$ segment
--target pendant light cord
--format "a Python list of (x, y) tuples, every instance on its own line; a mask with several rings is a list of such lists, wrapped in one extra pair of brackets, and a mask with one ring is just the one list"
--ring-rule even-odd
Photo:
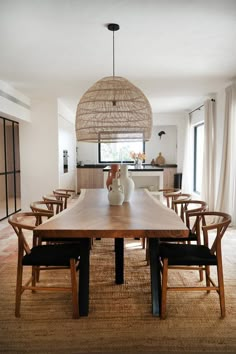
[(114, 34), (114, 30), (113, 32), (113, 78), (115, 75), (115, 47)]
[(108, 30), (109, 30), (113, 32), (113, 79), (115, 75), (115, 41), (114, 32), (119, 30), (120, 28), (121, 27), (117, 24), (111, 23), (107, 25)]

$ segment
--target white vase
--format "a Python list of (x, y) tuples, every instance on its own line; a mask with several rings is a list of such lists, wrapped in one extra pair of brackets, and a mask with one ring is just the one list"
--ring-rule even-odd
[(131, 197), (135, 187), (134, 182), (128, 173), (128, 165), (123, 164), (123, 166), (121, 163), (120, 170), (120, 181), (122, 186), (123, 184), (124, 192), (124, 202), (126, 202), (130, 201)]
[(124, 191), (123, 187), (120, 183), (120, 179), (118, 178), (114, 178), (112, 181), (112, 185), (111, 183), (108, 187), (109, 192), (108, 194), (108, 198), (110, 205), (122, 205), (124, 200)]

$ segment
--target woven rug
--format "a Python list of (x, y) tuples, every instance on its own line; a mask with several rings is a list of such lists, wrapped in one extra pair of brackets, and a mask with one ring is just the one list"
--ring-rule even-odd
[[(150, 276), (149, 268), (146, 264), (144, 251), (139, 240), (126, 240), (125, 245), (125, 283), (121, 285), (114, 285), (114, 240), (95, 240), (91, 256), (90, 295), (90, 312), (88, 317), (82, 317), (77, 320), (72, 319), (71, 293), (35, 292), (37, 293), (25, 292), (22, 297), (21, 318), (14, 318), (16, 266), (16, 257), (12, 257), (11, 261), (0, 266), (0, 301), (1, 305), (0, 318), (0, 353), (142, 353), (215, 353), (236, 352), (236, 265), (235, 261), (236, 239), (235, 233), (229, 231), (225, 237), (223, 250), (227, 317), (220, 320), (220, 311), (218, 295), (213, 292), (209, 294), (202, 292), (173, 292), (168, 294), (167, 311), (167, 320), (161, 320), (157, 317), (153, 317), (151, 311)], [(59, 271), (46, 271), (41, 274), (41, 282), (48, 281), (62, 283), (69, 282), (69, 273), (64, 270)], [(198, 272), (188, 271), (183, 274), (177, 271), (173, 271), (170, 279), (180, 284), (188, 285), (192, 281), (196, 283), (199, 278)]]

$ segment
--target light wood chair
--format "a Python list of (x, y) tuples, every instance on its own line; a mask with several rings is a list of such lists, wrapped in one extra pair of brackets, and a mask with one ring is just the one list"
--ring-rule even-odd
[[(9, 217), (8, 222), (10, 223), (18, 237), (18, 255), (17, 270), (16, 291), (15, 314), (16, 317), (20, 317), (21, 295), (26, 290), (31, 290), (34, 292), (39, 290), (46, 291), (69, 291), (72, 295), (73, 318), (78, 318), (78, 300), (77, 291), (76, 264), (78, 263), (80, 254), (80, 248), (78, 243), (74, 244), (55, 244), (37, 245), (29, 246), (28, 237), (25, 236), (25, 231), (29, 230), (33, 231), (36, 226), (43, 217), (47, 217), (49, 213), (31, 212), (20, 212)], [(65, 268), (70, 270), (71, 286), (57, 286), (53, 287), (52, 285), (44, 286), (37, 285), (37, 273), (38, 269), (42, 270), (61, 269)], [(23, 285), (23, 269), (28, 266), (32, 267), (32, 276)]]
[(47, 200), (47, 198), (44, 199), (46, 200), (36, 201), (32, 202), (30, 205), (31, 210), (34, 212), (46, 212), (50, 215), (48, 216), (52, 216), (59, 213), (61, 210), (62, 212), (63, 202), (55, 199), (56, 200)]
[[(202, 228), (204, 244), (202, 245), (188, 244), (160, 243), (160, 259), (162, 271), (162, 287), (161, 310), (161, 319), (167, 318), (166, 317), (167, 292), (172, 291), (207, 291), (208, 293), (212, 290), (216, 291), (219, 295), (221, 314), (222, 319), (225, 315), (225, 305), (224, 286), (221, 245), (221, 241), (223, 236), (231, 221), (231, 218), (229, 214), (218, 212), (194, 212), (189, 213), (189, 217), (197, 217), (197, 222), (196, 229), (198, 233)], [(195, 270), (204, 269), (206, 285), (205, 286), (193, 285), (192, 287), (176, 286), (171, 286), (168, 283), (168, 272), (173, 269), (184, 270)], [(210, 266), (215, 266), (217, 269), (217, 285), (210, 275)], [(213, 237), (212, 233), (214, 233), (215, 237)], [(210, 238), (209, 233), (211, 233)]]
[(174, 210), (174, 201), (181, 200), (190, 200), (192, 197), (192, 195), (188, 193), (176, 192), (172, 193), (167, 193), (166, 192), (165, 197), (167, 201), (167, 206), (172, 209)]
[[(30, 206), (31, 210), (34, 212), (47, 214), (49, 218), (57, 214), (63, 210), (63, 202), (64, 201), (55, 199), (50, 199), (50, 196), (44, 196), (43, 199), (45, 200), (41, 201), (36, 201), (31, 203)], [(42, 238), (37, 238), (38, 244), (42, 243), (44, 241), (53, 243), (70, 242), (76, 243), (80, 242), (80, 241), (73, 238), (44, 238), (40, 237)], [(42, 223), (43, 220), (39, 217), (38, 217), (36, 221), (38, 223), (37, 225)], [(52, 198), (55, 196), (53, 194)]]
[(173, 208), (175, 211), (181, 218), (188, 228), (190, 230), (188, 239), (187, 239), (183, 241), (183, 239), (177, 240), (181, 242), (186, 242), (190, 243), (192, 241), (196, 241), (198, 245), (202, 243), (196, 231), (197, 218), (195, 216), (195, 218), (188, 216), (193, 213), (207, 211), (208, 207), (207, 203), (205, 201), (199, 200), (189, 200), (181, 199), (181, 194), (179, 198), (173, 201)]
[(70, 190), (63, 190), (65, 191), (59, 190), (53, 190), (53, 193), (57, 200), (63, 201), (63, 209), (66, 209), (67, 207), (67, 203), (68, 199), (72, 196), (71, 195), (68, 191)]
[(59, 189), (55, 189), (56, 192), (62, 193), (71, 194), (75, 193), (75, 190), (74, 189), (60, 188)]
[(56, 214), (57, 214), (63, 210), (64, 208), (63, 200), (59, 200), (54, 194), (49, 194), (51, 195), (44, 195), (42, 198), (44, 202), (47, 202), (47, 206), (49, 210), (53, 210), (53, 213)]
[[(181, 194), (179, 199), (173, 201), (173, 208), (175, 211), (181, 218), (188, 228), (189, 229), (189, 233), (188, 238), (182, 239), (184, 238), (175, 238), (177, 239), (169, 238), (165, 238), (161, 239), (161, 242), (169, 242), (186, 243), (191, 244), (189, 243), (196, 242), (199, 246), (201, 243), (200, 234), (197, 229), (197, 217), (191, 217), (190, 219), (189, 215), (194, 212), (200, 212), (207, 211), (208, 207), (207, 203), (205, 201), (197, 200), (189, 200), (181, 199)], [(203, 270), (199, 268), (199, 273), (200, 281), (204, 280), (203, 279)]]
[(171, 201), (174, 197), (175, 196), (181, 193), (181, 189), (177, 188), (165, 188), (157, 190), (162, 193), (166, 203), (167, 207), (172, 207)]
[[(165, 194), (164, 194), (167, 201), (167, 206), (172, 209), (178, 214), (178, 208), (177, 204), (175, 205), (174, 206), (174, 201), (180, 201), (180, 203), (185, 201), (189, 201), (191, 198), (192, 197), (191, 194), (186, 193), (182, 193), (181, 190), (177, 189), (174, 192), (170, 193), (166, 191), (170, 191), (170, 189), (163, 189), (159, 191), (164, 191)], [(144, 250), (146, 247), (146, 258), (148, 265), (149, 263), (149, 252), (148, 239), (144, 238), (142, 240), (142, 246)], [(171, 238), (170, 237), (170, 242), (175, 242), (178, 240)], [(165, 238), (166, 242), (168, 238)]]

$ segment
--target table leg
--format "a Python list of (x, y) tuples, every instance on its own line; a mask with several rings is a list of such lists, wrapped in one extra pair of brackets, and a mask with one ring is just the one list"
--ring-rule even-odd
[(152, 307), (152, 312), (154, 316), (159, 316), (160, 314), (161, 292), (161, 280), (160, 271), (159, 254), (159, 240), (156, 238), (149, 238), (149, 249), (150, 263), (151, 285)]
[(80, 316), (88, 316), (89, 310), (89, 268), (90, 264), (89, 260), (90, 256), (90, 239), (88, 238), (81, 238), (80, 240), (81, 252), (80, 258), (79, 279), (79, 289), (78, 296), (79, 308), (79, 312)]
[(116, 284), (123, 284), (124, 282), (124, 239), (122, 238), (115, 238), (115, 278)]

